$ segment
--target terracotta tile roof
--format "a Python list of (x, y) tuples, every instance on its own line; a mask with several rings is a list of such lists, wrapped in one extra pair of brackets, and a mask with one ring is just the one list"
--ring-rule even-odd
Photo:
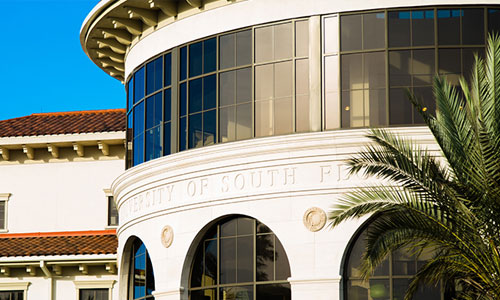
[(69, 112), (47, 113), (39, 113), (17, 118), (0, 121), (0, 137), (32, 136), (64, 134), (87, 133), (121, 131), (125, 131), (125, 109), (111, 109), (109, 110), (98, 110)]
[(106, 231), (86, 232), (42, 234), (19, 234), (21, 235), (10, 234), (0, 235), (0, 257), (33, 256), (55, 256), (62, 255), (117, 254), (118, 241), (114, 230)]

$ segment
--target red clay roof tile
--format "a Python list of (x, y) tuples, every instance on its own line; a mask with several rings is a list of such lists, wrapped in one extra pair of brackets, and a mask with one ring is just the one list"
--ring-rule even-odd
[(0, 121), (0, 137), (36, 136), (45, 135), (68, 134), (125, 131), (125, 109), (110, 109), (108, 110), (98, 110), (69, 112), (47, 113), (39, 113), (17, 118)]
[(0, 234), (0, 257), (36, 256), (80, 255), (116, 254), (118, 242), (115, 233), (105, 234), (101, 234), (89, 233), (89, 235), (72, 235), (69, 232), (68, 235), (40, 236), (16, 237), (2, 237)]

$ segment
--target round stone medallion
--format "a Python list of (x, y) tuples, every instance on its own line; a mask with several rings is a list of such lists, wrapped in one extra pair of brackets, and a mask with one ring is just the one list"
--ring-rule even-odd
[(305, 213), (303, 218), (303, 222), (306, 228), (312, 232), (316, 232), (320, 230), (325, 226), (327, 217), (326, 218), (326, 214), (321, 208), (315, 207), (313, 207), (308, 209)]
[(173, 229), (171, 226), (167, 225), (162, 229), (161, 236), (161, 241), (164, 247), (166, 248), (170, 247), (173, 241), (174, 236)]

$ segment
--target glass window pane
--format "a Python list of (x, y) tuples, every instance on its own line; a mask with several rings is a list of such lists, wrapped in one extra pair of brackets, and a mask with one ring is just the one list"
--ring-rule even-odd
[(0, 201), (0, 229), (5, 229), (5, 201)]
[(385, 13), (381, 12), (376, 13), (363, 14), (363, 49), (370, 49), (385, 48)]
[(293, 95), (292, 86), (293, 64), (290, 60), (286, 62), (276, 63), (275, 66), (274, 85), (275, 83), (274, 90), (275, 90), (274, 95), (277, 98), (285, 97), (289, 97)]
[(365, 126), (376, 126), (387, 125), (386, 116), (386, 89), (379, 89), (375, 90), (365, 90), (365, 102), (369, 102), (367, 104), (369, 108), (368, 115), (369, 113), (369, 123)]
[(146, 130), (146, 161), (148, 161), (156, 158), (161, 157), (162, 153), (161, 136), (161, 126), (158, 126), (151, 129)]
[[(396, 299), (404, 299), (404, 296), (408, 287), (409, 287), (410, 280), (405, 278), (399, 279), (400, 278), (397, 278), (393, 279), (393, 298)], [(428, 299), (426, 298), (413, 298), (416, 299)]]
[(477, 45), (484, 44), (484, 11), (483, 7), (478, 9), (462, 9), (462, 44), (467, 45)]
[(220, 288), (220, 296), (219, 294), (220, 299), (227, 300), (245, 300), (250, 299), (248, 300), (254, 299), (253, 292), (253, 286), (236, 286), (234, 287), (228, 287)]
[(224, 107), (219, 110), (219, 120), (220, 124), (219, 126), (220, 130), (219, 134), (220, 136), (219, 141), (222, 142), (234, 141), (236, 138), (236, 125), (235, 106), (230, 106), (228, 107)]
[(434, 10), (419, 10), (417, 11), (412, 11), (412, 46), (421, 46), (434, 45)]
[(389, 108), (389, 115), (390, 119), (389, 124), (392, 125), (408, 124), (412, 124), (412, 114), (413, 108), (406, 94), (406, 90), (403, 88), (399, 88), (395, 89), (390, 89)]
[(228, 34), (226, 35), (220, 36), (219, 41), (219, 50), (220, 54), (219, 58), (220, 62), (220, 69), (230, 68), (235, 66), (235, 34)]
[(348, 280), (347, 285), (347, 295), (348, 299), (370, 299), (370, 297), (369, 282), (361, 280)]
[(216, 104), (216, 75), (214, 74), (203, 78), (203, 109), (205, 110), (213, 108), (215, 108)]
[(439, 65), (439, 74), (461, 74), (461, 53), (460, 49), (438, 49)]
[(255, 100), (268, 100), (273, 98), (274, 94), (274, 69), (272, 63), (267, 65), (257, 66), (255, 68)]
[(385, 52), (375, 52), (373, 53), (366, 53), (363, 58), (364, 62), (364, 88), (385, 88), (386, 78), (385, 65), (386, 67), (385, 58)]
[(367, 121), (365, 113), (364, 92), (363, 90), (354, 90), (350, 91), (348, 99), (349, 99), (349, 103), (344, 103), (344, 98), (347, 92), (342, 93), (343, 100), (342, 98), (343, 108), (344, 108), (342, 121), (343, 125), (347, 125), (347, 121), (349, 120), (349, 127), (360, 127), (367, 126), (366, 121)]
[(274, 257), (275, 263), (275, 280), (286, 280), (291, 276), (289, 262), (285, 251), (281, 243), (278, 239), (279, 238), (275, 237), (275, 255), (274, 253), (275, 259)]
[(310, 104), (309, 97), (309, 62), (308, 59), (296, 60), (296, 81), (295, 85), (296, 91), (296, 105), (295, 109), (296, 119), (296, 131), (301, 132), (305, 132), (310, 130), (309, 121)]
[(202, 78), (197, 78), (199, 79), (191, 80), (189, 83), (189, 114), (200, 112), (202, 109)]
[(388, 279), (371, 279), (369, 280), (370, 292), (370, 297), (374, 300), (385, 300), (385, 299), (389, 300), (390, 298), (390, 284)]
[(145, 81), (144, 74), (144, 67), (143, 67), (137, 71), (134, 76), (134, 103), (135, 103), (139, 102), (143, 97), (144, 99), (144, 79)]
[(295, 36), (295, 46), (296, 56), (300, 57), (304, 56), (308, 56), (309, 52), (309, 24), (308, 20), (303, 20), (301, 21), (297, 21), (295, 24), (296, 29)]
[(142, 102), (134, 108), (134, 137), (139, 135), (143, 133), (144, 129), (144, 102)]
[(412, 70), (413, 78), (413, 86), (423, 85), (427, 85), (432, 84), (432, 79), (435, 74), (435, 54), (434, 49), (427, 49), (423, 50), (413, 50)]
[(293, 36), (292, 23), (287, 23), (274, 26), (274, 60), (282, 59), (291, 58), (293, 54)]
[(252, 30), (247, 30), (236, 33), (236, 65), (241, 66), (251, 64), (252, 60)]
[(409, 249), (401, 249), (403, 250), (394, 251), (392, 255), (392, 275), (414, 275), (416, 272), (416, 259), (414, 255), (410, 255)]
[(236, 235), (237, 222), (237, 219), (232, 219), (228, 221), (223, 223), (220, 227), (221, 233), (221, 237), (225, 237), (234, 236)]
[(148, 95), (156, 91), (162, 87), (163, 79), (163, 56), (162, 56), (150, 62), (146, 66), (146, 89)]
[(493, 32), (500, 33), (500, 9), (488, 9), (488, 31), (489, 33)]
[(438, 31), (438, 45), (460, 45), (460, 9), (441, 9), (437, 11)]
[(167, 122), (171, 120), (172, 111), (171, 90), (172, 89), (166, 89), (164, 92), (164, 122)]
[(153, 269), (151, 261), (148, 253), (146, 253), (146, 295), (152, 295), (152, 293), (155, 289), (155, 285)]
[(190, 149), (193, 148), (197, 148), (203, 146), (203, 137), (202, 120), (202, 116), (201, 112), (196, 114), (192, 115), (189, 116), (189, 141), (188, 145)]
[(269, 136), (273, 134), (273, 101), (259, 101), (255, 103), (255, 135), (258, 137), (265, 136)]
[(236, 283), (236, 238), (222, 238), (220, 241), (220, 284), (232, 283)]
[(256, 240), (256, 281), (270, 281), (274, 280), (274, 259), (275, 261), (274, 252), (274, 234), (266, 234), (262, 235), (257, 235)]
[(133, 90), (134, 84), (134, 78), (132, 77), (129, 81), (127, 87), (127, 100), (128, 98), (127, 105), (127, 111), (129, 111), (132, 109), (134, 102), (133, 103), (134, 94)]
[(216, 130), (216, 110), (214, 109), (203, 113), (203, 144), (204, 146), (209, 145), (211, 145), (215, 143)]
[(164, 124), (164, 138), (163, 155), (167, 155), (171, 154), (171, 123), (169, 122)]
[(240, 217), (238, 218), (237, 219), (237, 234), (240, 235), (246, 235), (253, 234), (254, 222), (254, 220), (250, 218)]
[(362, 50), (362, 19), (361, 15), (347, 15), (345, 16), (341, 16), (340, 20), (341, 34), (341, 51)]
[(394, 11), (388, 13), (388, 31), (389, 47), (399, 47), (410, 46), (410, 11)]
[(216, 67), (216, 38), (210, 38), (212, 39), (205, 40), (203, 43), (203, 73), (207, 73), (215, 71)]
[(187, 119), (186, 117), (182, 117), (181, 119), (180, 117), (179, 130), (179, 151), (182, 151), (187, 149)]
[(209, 240), (204, 242), (204, 271), (203, 286), (209, 286), (217, 284), (217, 240)]
[(180, 80), (183, 80), (187, 78), (187, 47), (185, 46), (180, 49)]
[(164, 81), (164, 86), (166, 87), (170, 85), (171, 85), (172, 69), (171, 65), (172, 65), (172, 57), (171, 53), (167, 53), (165, 56)]
[(253, 252), (254, 246), (253, 241), (253, 237), (251, 234), (250, 236), (240, 237), (237, 238), (237, 282), (241, 283), (244, 282), (253, 282), (254, 256)]
[(162, 93), (160, 92), (146, 99), (146, 128), (148, 129), (158, 125), (162, 122)]
[(277, 135), (291, 133), (293, 130), (293, 111), (292, 98), (280, 98), (275, 100), (275, 110), (274, 134)]
[(356, 89), (363, 89), (362, 64), (362, 54), (349, 54), (347, 55), (341, 55), (341, 68), (342, 88), (343, 90)]
[(220, 72), (219, 82), (219, 86), (220, 86), (219, 90), (220, 104), (221, 108), (223, 106), (231, 105), (235, 103), (235, 85), (236, 77), (235, 79), (236, 71), (230, 71), (221, 73)]
[(268, 61), (272, 60), (274, 56), (273, 51), (273, 26), (267, 26), (255, 29), (255, 59), (256, 63)]
[(142, 133), (135, 137), (134, 136), (133, 145), (133, 154), (134, 158), (133, 161), (134, 166), (144, 162), (144, 136)]
[(200, 290), (190, 291), (190, 299), (193, 300), (217, 300), (216, 289), (203, 289), (205, 290)]
[(286, 283), (281, 284), (261, 284), (256, 286), (256, 290), (257, 298), (255, 299), (270, 300), (274, 299), (287, 300), (291, 300), (291, 291), (290, 284)]
[(389, 74), (390, 86), (409, 86), (411, 83), (411, 78), (410, 74), (411, 66), (411, 53), (408, 49), (404, 51), (389, 51)]
[(202, 54), (202, 42), (196, 42), (198, 43), (191, 44), (189, 47), (189, 77), (197, 76), (202, 74), (202, 63), (203, 59)]
[(186, 83), (182, 83), (180, 86), (179, 90), (180, 108), (180, 115), (183, 116), (187, 114), (187, 85)]
[(252, 137), (252, 107), (250, 103), (236, 106), (236, 140), (240, 140), (250, 138)]
[(252, 68), (243, 68), (245, 69), (240, 69), (236, 71), (236, 103), (241, 103), (250, 102), (252, 99)]
[(338, 17), (334, 16), (332, 17), (325, 17), (324, 20), (324, 38), (323, 36), (324, 44), (324, 53), (334, 53), (338, 52)]

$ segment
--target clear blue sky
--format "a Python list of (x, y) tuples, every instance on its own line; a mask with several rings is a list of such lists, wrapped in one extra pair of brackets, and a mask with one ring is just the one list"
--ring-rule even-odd
[(0, 120), (23, 116), (35, 113), (117, 108), (124, 108), (126, 103), (124, 86), (119, 81), (106, 74), (89, 59), (81, 48), (79, 37), (80, 28), (86, 16), (99, 1), (95, 0), (0, 0), (0, 7), (3, 13), (0, 19), (0, 31), (3, 35), (0, 41), (0, 104)]

